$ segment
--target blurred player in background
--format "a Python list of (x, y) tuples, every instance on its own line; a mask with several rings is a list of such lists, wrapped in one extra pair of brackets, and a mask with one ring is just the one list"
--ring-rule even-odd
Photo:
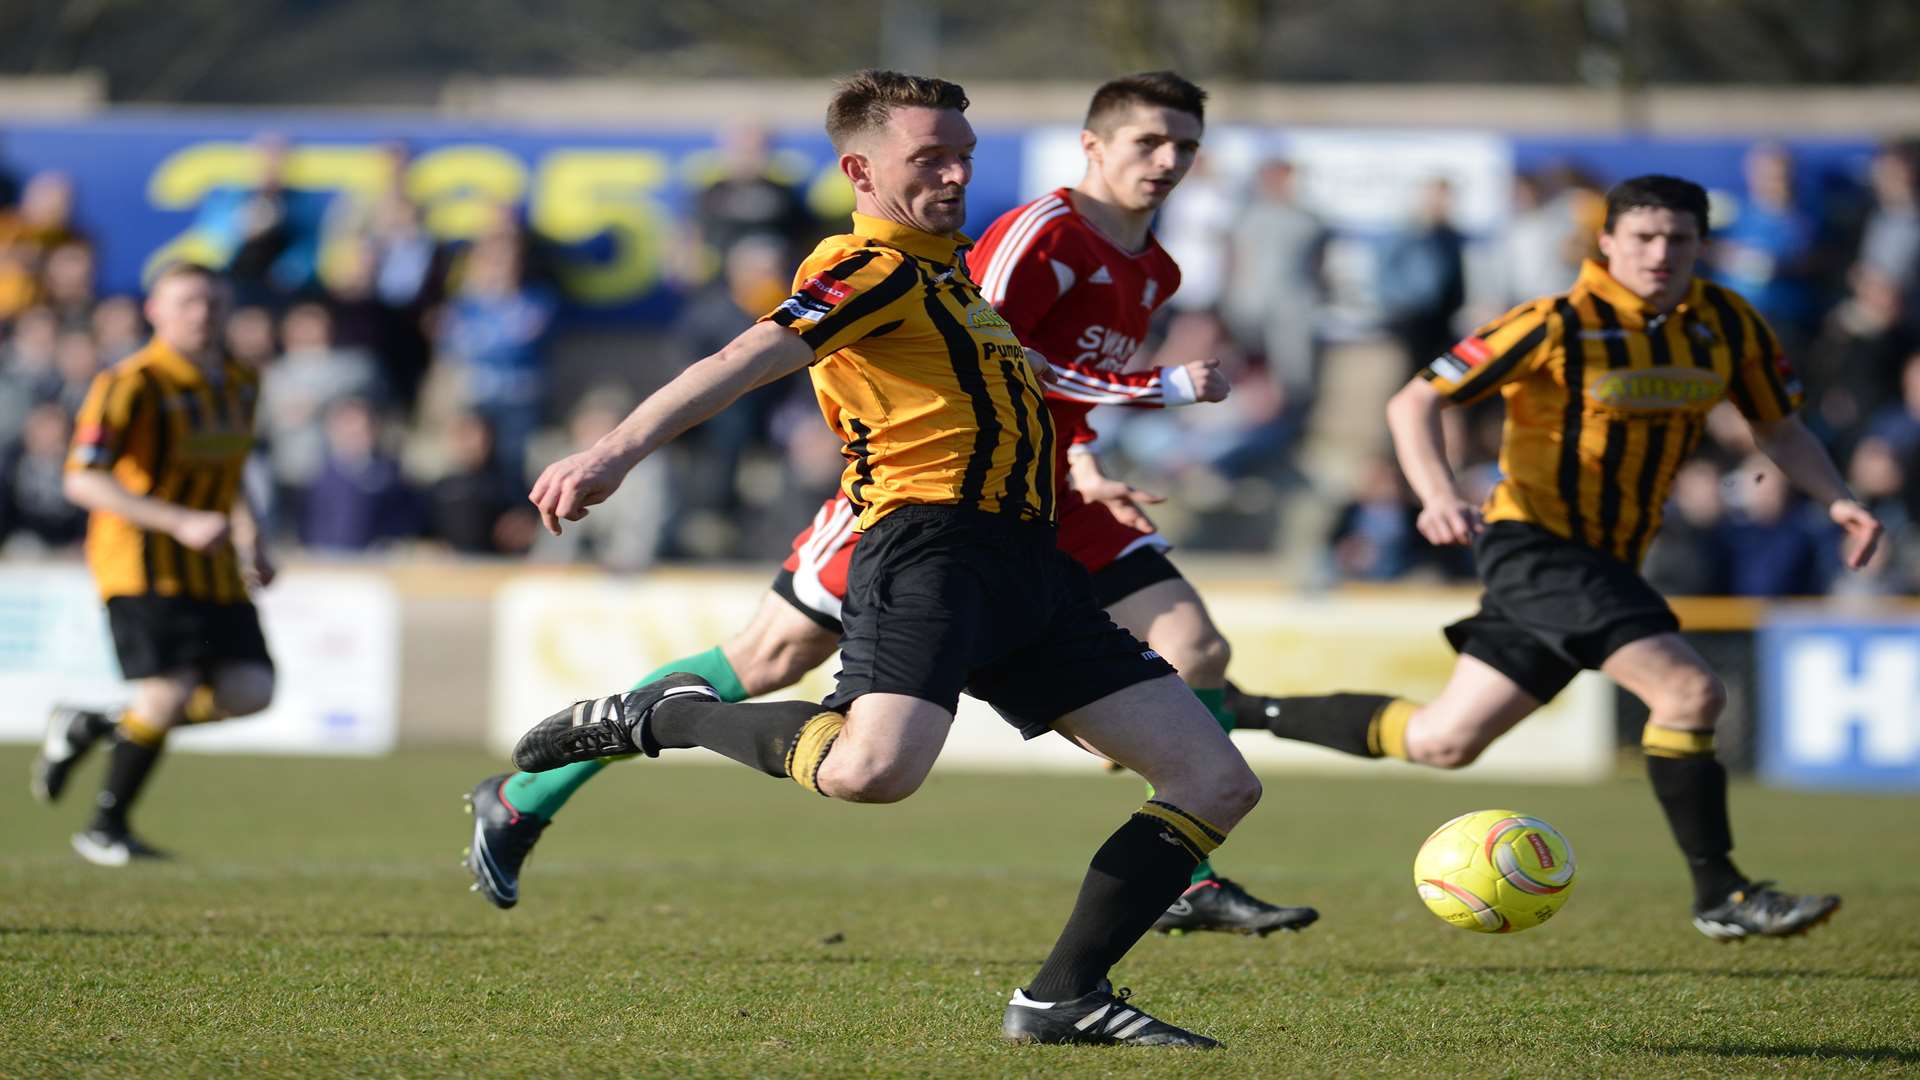
[[(1172, 368), (1130, 369), (1155, 312), (1179, 287), (1180, 270), (1151, 233), (1152, 218), (1194, 161), (1203, 131), (1205, 91), (1169, 71), (1113, 79), (1094, 94), (1081, 138), (1088, 168), (1078, 186), (1055, 190), (998, 218), (968, 255), (969, 273), (1015, 334), (1052, 364), (1046, 396), (1059, 441), (1059, 546), (1091, 573), (1096, 598), (1111, 617), (1170, 661), (1223, 728), (1232, 730), (1223, 690), (1230, 651), (1197, 593), (1165, 556), (1169, 544), (1133, 502), (1141, 493), (1100, 474), (1088, 415), (1095, 405), (1178, 406), (1226, 398), (1227, 382), (1212, 360)], [(641, 678), (639, 686), (676, 671), (700, 674), (727, 700), (743, 700), (790, 686), (829, 657), (838, 645), (849, 564), (859, 537), (856, 506), (842, 492), (829, 500), (799, 537), (753, 622), (725, 646), (672, 662)], [(502, 908), (516, 903), (520, 865), (546, 824), (577, 788), (606, 764), (594, 760), (543, 773), (488, 778), (474, 791), (475, 833), (467, 858), (478, 888)], [(1154, 924), (1161, 931), (1214, 930), (1262, 934), (1305, 927), (1318, 917), (1312, 908), (1278, 906), (1259, 900), (1201, 860), (1185, 893)]]
[[(1829, 917), (1841, 903), (1836, 895), (1790, 895), (1749, 879), (1732, 864), (1726, 771), (1714, 755), (1714, 728), (1727, 696), (1721, 681), (1681, 635), (1675, 614), (1638, 572), (1676, 472), (1701, 441), (1710, 409), (1730, 399), (1750, 426), (1757, 444), (1794, 484), (1817, 500), (1852, 541), (1851, 569), (1867, 564), (1882, 527), (1852, 496), (1822, 445), (1797, 417), (1800, 387), (1765, 320), (1739, 295), (1693, 274), (1708, 228), (1708, 198), (1700, 186), (1674, 177), (1643, 175), (1609, 191), (1600, 245), (1605, 261), (1587, 260), (1570, 292), (1525, 303), (1444, 352), (1389, 402), (1388, 421), (1402, 468), (1422, 504), (1417, 527), (1432, 544), (1472, 544), (1484, 590), (1479, 612), (1445, 630), (1460, 657), (1440, 698), (1427, 706), (1378, 694), (1238, 699), (1241, 723), (1360, 756), (1393, 757), (1443, 768), (1471, 764), (1490, 743), (1557, 695), (1581, 669), (1599, 670), (1646, 703), (1651, 713), (1642, 738), (1651, 783), (1694, 878), (1694, 926), (1719, 940), (1799, 934)], [(1473, 404), (1497, 392), (1506, 400), (1500, 482), (1480, 510), (1462, 498), (1444, 453), (1441, 410)]]
[(127, 818), (173, 727), (251, 714), (268, 707), (275, 675), (247, 585), (268, 583), (273, 575), (254, 513), (241, 487), (241, 472), (253, 445), (257, 374), (223, 355), (220, 343), (225, 286), (197, 265), (175, 264), (156, 276), (145, 310), (155, 334), (149, 345), (97, 376), (79, 413), (64, 485), (67, 498), (90, 512), (86, 556), (105, 606), (116, 651), (132, 702), (120, 715), (56, 707), (31, 778), (35, 794), (46, 802), (60, 798), (74, 765), (97, 741), (112, 736), (107, 771), (90, 826), (72, 838), (75, 851), (95, 865), (116, 866), (160, 853), (133, 835)]

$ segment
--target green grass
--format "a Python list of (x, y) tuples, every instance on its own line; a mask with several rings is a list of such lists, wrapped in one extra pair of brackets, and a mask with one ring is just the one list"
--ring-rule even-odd
[[(0, 1076), (1151, 1076), (1155, 1077), (1884, 1074), (1920, 1071), (1920, 819), (1914, 799), (1735, 790), (1736, 830), (1743, 867), (1848, 897), (1837, 920), (1804, 940), (1711, 944), (1687, 925), (1685, 878), (1655, 804), (1638, 778), (1588, 788), (1270, 777), (1265, 803), (1221, 852), (1220, 866), (1268, 897), (1320, 907), (1324, 919), (1307, 933), (1254, 940), (1207, 935), (1145, 940), (1115, 974), (1150, 1010), (1223, 1039), (1225, 1053), (1001, 1046), (994, 1037), (1007, 991), (1029, 977), (1059, 928), (1089, 853), (1139, 800), (1137, 782), (1097, 775), (992, 777), (944, 772), (900, 807), (836, 805), (740, 769), (620, 765), (585, 790), (542, 843), (515, 911), (500, 913), (469, 893), (457, 860), (468, 827), (457, 796), (494, 765), (479, 756), (410, 754), (366, 763), (178, 756), (161, 767), (138, 823), (181, 859), (113, 872), (82, 865), (65, 847), (99, 776), (92, 764), (57, 811), (36, 808), (12, 781), (0, 796)], [(1582, 872), (1566, 909), (1547, 927), (1509, 938), (1462, 933), (1425, 913), (1409, 884), (1412, 852), (1428, 829), (1463, 809), (1517, 807), (1555, 822), (1577, 846)], [(27, 750), (0, 751), (0, 776), (24, 779)]]

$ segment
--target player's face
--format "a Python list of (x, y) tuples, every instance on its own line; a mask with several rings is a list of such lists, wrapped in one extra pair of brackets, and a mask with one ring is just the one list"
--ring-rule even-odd
[(204, 351), (214, 342), (219, 323), (221, 305), (219, 291), (212, 281), (197, 275), (181, 275), (164, 278), (148, 298), (145, 310), (156, 336), (180, 352), (192, 354)]
[(1134, 104), (1105, 137), (1091, 131), (1082, 143), (1092, 167), (1099, 172), (1109, 192), (1123, 208), (1135, 211), (1156, 211), (1192, 166), (1200, 146), (1203, 129), (1202, 121), (1188, 113), (1161, 106)]
[(855, 163), (842, 162), (855, 187), (884, 218), (934, 234), (949, 234), (961, 229), (966, 217), (965, 190), (971, 179), (975, 135), (964, 115), (957, 110), (914, 107), (892, 109), (887, 126), (864, 140), (862, 145), (847, 157), (860, 159)]
[(1641, 207), (1617, 215), (1612, 229), (1599, 235), (1599, 248), (1607, 258), (1609, 275), (1661, 311), (1677, 305), (1689, 288), (1704, 241), (1693, 213), (1663, 208)]

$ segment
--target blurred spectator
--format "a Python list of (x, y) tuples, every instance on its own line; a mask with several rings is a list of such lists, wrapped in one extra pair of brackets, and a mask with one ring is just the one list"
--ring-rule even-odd
[(1389, 328), (1404, 349), (1410, 371), (1425, 365), (1456, 341), (1455, 317), (1465, 302), (1464, 236), (1452, 225), (1452, 184), (1444, 178), (1433, 178), (1423, 187), (1414, 216), (1407, 228), (1389, 241), (1382, 255), (1378, 286), (1382, 308)]
[(63, 475), (71, 430), (68, 410), (53, 402), (34, 406), (26, 416), (20, 444), (0, 452), (0, 535), (10, 553), (24, 546), (31, 548), (58, 548), (75, 544), (85, 536), (87, 513), (68, 502), (63, 492)]
[(1643, 575), (1657, 590), (1669, 596), (1718, 595), (1727, 592), (1727, 564), (1720, 546), (1720, 529), (1725, 518), (1721, 471), (1710, 461), (1696, 458), (1681, 465), (1675, 475), (1659, 533), (1654, 538), (1643, 564)]
[(362, 551), (418, 532), (418, 513), (414, 495), (401, 476), (398, 460), (382, 447), (382, 419), (373, 402), (363, 397), (346, 397), (336, 401), (326, 410), (324, 461), (309, 491), (301, 516), (300, 540), (308, 546), (319, 550)]
[(1584, 234), (1579, 203), (1592, 196), (1588, 183), (1570, 168), (1560, 167), (1539, 175), (1522, 173), (1515, 176), (1512, 191), (1512, 213), (1500, 241), (1500, 262), (1504, 279), (1500, 303), (1507, 309), (1538, 297), (1561, 293), (1570, 288), (1592, 241), (1590, 232)]
[[(780, 247), (782, 264), (791, 267), (816, 241), (821, 226), (807, 204), (805, 194), (795, 177), (788, 176), (776, 166), (768, 132), (757, 125), (741, 124), (724, 131), (720, 137), (720, 174), (698, 190), (694, 200), (694, 237), (689, 249), (702, 254), (710, 267), (718, 265), (738, 242), (751, 238), (770, 240)], [(713, 274), (710, 268), (693, 275), (694, 281), (704, 281)]]
[(1176, 260), (1181, 272), (1181, 287), (1165, 305), (1175, 316), (1188, 312), (1216, 312), (1222, 303), (1228, 278), (1232, 235), (1237, 223), (1236, 201), (1229, 186), (1214, 170), (1211, 157), (1203, 154), (1198, 158), (1158, 216), (1153, 232), (1164, 250)]
[(57, 399), (61, 388), (57, 365), (58, 328), (53, 313), (43, 308), (30, 308), (16, 319), (12, 335), (0, 349), (0, 447), (11, 445), (20, 435), (28, 413), (37, 404)]
[(550, 289), (530, 283), (527, 277), (524, 233), (504, 224), (475, 241), (465, 257), (462, 280), (446, 305), (442, 324), (441, 361), (453, 367), (459, 402), (484, 416), (493, 427), (500, 461), (517, 477), (524, 473), (528, 444), (541, 419), (548, 377), (544, 353), (545, 340), (557, 308), (557, 298)]
[(21, 194), (19, 206), (11, 211), (0, 211), (0, 322), (13, 317), (28, 307), (42, 301), (46, 259), (52, 250), (71, 243), (86, 247), (87, 239), (72, 222), (73, 191), (70, 179), (60, 172), (41, 172), (30, 179)]
[(1259, 167), (1250, 203), (1242, 210), (1231, 240), (1231, 272), (1223, 290), (1222, 315), (1244, 349), (1263, 355), (1268, 373), (1284, 389), (1289, 407), (1300, 407), (1311, 399), (1315, 375), (1316, 318), (1324, 297), (1322, 273), (1328, 230), (1318, 217), (1298, 203), (1295, 168), (1288, 161), (1272, 160)]
[(377, 356), (400, 405), (411, 412), (431, 359), (430, 314), (444, 299), (450, 260), (449, 249), (426, 229), (423, 211), (405, 189), (411, 163), (409, 148), (398, 142), (385, 145), (388, 180), (373, 199), (341, 199), (328, 223), (328, 280), (341, 322), (341, 341), (370, 348)]
[(1866, 429), (1867, 437), (1884, 439), (1897, 459), (1904, 459), (1920, 451), (1920, 352), (1916, 352), (1907, 358), (1901, 371), (1899, 400), (1884, 406), (1871, 417)]
[(1808, 340), (1814, 324), (1814, 296), (1806, 277), (1817, 239), (1814, 218), (1795, 204), (1792, 159), (1784, 147), (1766, 142), (1751, 149), (1745, 159), (1746, 195), (1732, 221), (1723, 226), (1716, 225), (1709, 251), (1718, 279), (1744, 296), (1770, 323), (1790, 350)]
[(1414, 527), (1419, 508), (1404, 487), (1397, 465), (1390, 458), (1376, 458), (1366, 465), (1352, 499), (1339, 512), (1327, 543), (1335, 577), (1340, 580), (1387, 581), (1401, 576), (1414, 566), (1416, 549), (1427, 546)]
[(480, 554), (524, 552), (531, 545), (537, 521), (516, 478), (508, 475), (495, 458), (492, 432), (484, 417), (469, 411), (456, 416), (446, 432), (449, 471), (433, 483), (427, 493), (427, 534), (448, 544), (456, 552)]
[(55, 372), (59, 380), (59, 387), (53, 400), (70, 416), (77, 414), (94, 378), (101, 369), (100, 358), (90, 333), (84, 330), (62, 332), (57, 339), (55, 354)]
[[(687, 434), (675, 456), (677, 492), (672, 541), (674, 552), (703, 557), (735, 555), (741, 505), (738, 478), (743, 458), (752, 448), (770, 449), (769, 432), (772, 413), (796, 393), (809, 393), (800, 379), (784, 379), (748, 393), (719, 414)], [(777, 240), (765, 236), (743, 238), (726, 253), (723, 278), (697, 292), (683, 309), (672, 336), (674, 355), (689, 363), (718, 351), (760, 316), (782, 302), (790, 291), (790, 267)]]
[[(542, 562), (591, 562), (610, 570), (630, 573), (651, 565), (659, 554), (669, 514), (665, 455), (653, 455), (641, 463), (606, 501), (594, 507), (590, 516), (570, 524), (559, 537), (537, 529), (531, 556)], [(577, 403), (569, 417), (564, 439), (556, 440), (539, 455), (550, 460), (597, 442), (629, 414), (634, 403), (631, 393), (622, 387), (610, 386), (591, 390)], [(789, 536), (796, 525), (788, 522)]]
[(1734, 475), (1736, 488), (1742, 495), (1733, 511), (1717, 530), (1718, 550), (1726, 565), (1726, 593), (1738, 596), (1772, 597), (1820, 595), (1828, 585), (1833, 555), (1833, 527), (1790, 486), (1778, 467), (1763, 455), (1755, 454), (1744, 461)]
[(1890, 144), (1881, 148), (1870, 165), (1871, 205), (1860, 242), (1857, 264), (1883, 275), (1910, 304), (1920, 301), (1920, 189), (1916, 183), (1916, 165), (1913, 147)]
[(259, 182), (252, 187), (223, 187), (210, 192), (201, 204), (195, 228), (199, 238), (211, 245), (214, 261), (230, 276), (238, 304), (263, 304), (276, 308), (293, 296), (309, 291), (316, 283), (320, 231), (328, 200), (327, 194), (288, 187), (286, 173), (290, 148), (284, 137), (267, 132), (255, 140), (260, 168)]
[(1902, 362), (1920, 343), (1920, 334), (1911, 315), (1903, 310), (1901, 298), (1890, 277), (1861, 262), (1849, 274), (1850, 294), (1832, 310), (1804, 365), (1810, 411), (1818, 427), (1845, 442), (1854, 436), (1870, 416), (1894, 399)]
[(70, 241), (59, 245), (48, 252), (42, 274), (42, 295), (44, 304), (53, 312), (65, 330), (89, 331), (96, 298), (94, 290), (95, 260), (91, 247), (84, 243)]
[(104, 365), (113, 365), (144, 346), (147, 336), (139, 305), (132, 297), (114, 296), (100, 301), (93, 311), (89, 321), (91, 332)]
[(237, 361), (259, 372), (265, 372), (275, 357), (277, 351), (273, 316), (265, 309), (257, 306), (239, 307), (229, 314), (225, 331), (225, 344), (228, 354)]
[[(351, 399), (380, 401), (381, 387), (371, 359), (363, 352), (334, 348), (329, 313), (318, 303), (302, 303), (290, 308), (282, 322), (283, 354), (266, 368), (261, 383), (260, 425), (275, 486), (272, 515), (278, 525), (310, 520), (301, 510), (324, 468), (327, 456), (329, 413), (335, 403)], [(229, 322), (230, 339), (238, 326), (246, 349), (258, 350), (259, 321), (253, 316), (242, 316), (262, 309), (240, 309)]]

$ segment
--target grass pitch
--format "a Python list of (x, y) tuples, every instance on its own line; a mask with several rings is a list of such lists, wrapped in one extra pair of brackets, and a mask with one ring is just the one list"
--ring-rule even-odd
[[(114, 872), (83, 865), (66, 847), (99, 778), (93, 762), (55, 811), (34, 806), (25, 793), (27, 748), (0, 751), (0, 883), (0, 1076), (1140, 1076), (1144, 1077), (1882, 1075), (1920, 1070), (1920, 800), (1735, 789), (1740, 864), (1793, 888), (1842, 891), (1847, 907), (1808, 939), (1729, 946), (1708, 942), (1687, 924), (1685, 873), (1642, 779), (1586, 787), (1269, 777), (1265, 802), (1220, 853), (1219, 866), (1266, 897), (1320, 907), (1322, 922), (1299, 936), (1147, 938), (1115, 974), (1148, 1010), (1224, 1040), (1225, 1052), (1003, 1047), (995, 1039), (1005, 995), (1034, 971), (1070, 905), (1087, 856), (1141, 798), (1137, 780), (1096, 775), (985, 776), (939, 771), (916, 798), (892, 808), (836, 805), (742, 769), (619, 765), (599, 778), (561, 816), (530, 863), (519, 908), (503, 914), (466, 891), (459, 795), (498, 764), (479, 755), (409, 755), (364, 762), (174, 756), (161, 767), (137, 823), (180, 860)], [(1551, 820), (1576, 846), (1581, 873), (1567, 907), (1547, 926), (1514, 937), (1453, 930), (1422, 909), (1410, 885), (1410, 858), (1425, 833), (1454, 813), (1484, 807), (1516, 808)]]

